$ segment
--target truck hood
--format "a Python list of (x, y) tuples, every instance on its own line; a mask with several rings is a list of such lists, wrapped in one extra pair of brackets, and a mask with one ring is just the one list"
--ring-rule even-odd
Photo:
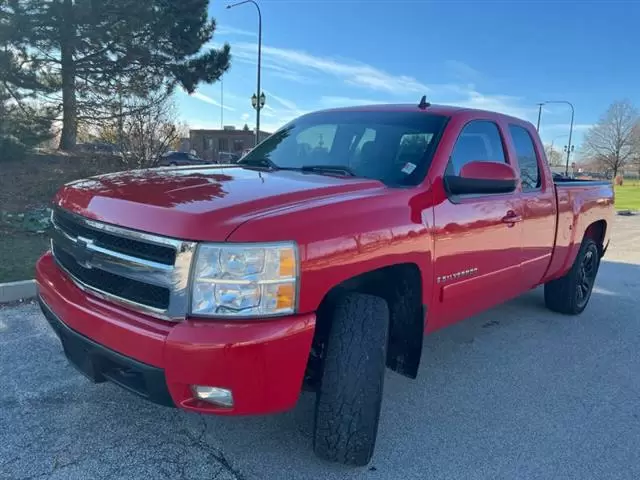
[(127, 228), (188, 240), (223, 241), (241, 224), (253, 218), (278, 210), (307, 203), (311, 206), (319, 201), (325, 202), (332, 197), (349, 195), (366, 196), (368, 191), (378, 191), (385, 187), (376, 180), (337, 177), (291, 171), (258, 171), (235, 167), (221, 167), (215, 166), (141, 170), (111, 174), (73, 182), (64, 186), (56, 195), (55, 204), (64, 209), (86, 217)]

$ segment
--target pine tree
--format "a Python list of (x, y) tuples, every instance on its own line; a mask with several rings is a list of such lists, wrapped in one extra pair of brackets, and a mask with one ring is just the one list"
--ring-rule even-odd
[(229, 68), (230, 55), (227, 43), (220, 49), (207, 48), (215, 29), (215, 21), (207, 17), (208, 0), (0, 0), (10, 4), (10, 23), (25, 32), (26, 52), (31, 62), (42, 73), (50, 73), (57, 79), (59, 87), (55, 95), (47, 97), (49, 101), (62, 103), (62, 129), (60, 149), (71, 149), (75, 146), (78, 122), (97, 121), (127, 114), (119, 109), (123, 98), (147, 98), (151, 92), (155, 99), (159, 91), (168, 96), (177, 85), (192, 93), (200, 82), (213, 83)]
[(29, 54), (27, 39), (29, 32), (26, 26), (15, 20), (15, 1), (0, 0), (0, 159), (14, 159), (22, 156), (29, 149), (52, 137), (51, 125), (56, 113), (54, 109), (43, 106), (38, 100), (38, 94), (53, 92), (56, 88), (55, 78), (40, 70), (39, 65), (32, 60)]

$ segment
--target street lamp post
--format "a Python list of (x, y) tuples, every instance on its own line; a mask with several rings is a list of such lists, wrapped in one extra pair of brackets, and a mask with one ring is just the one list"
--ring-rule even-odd
[(551, 103), (561, 104), (565, 104), (570, 106), (571, 110), (571, 115), (570, 128), (569, 133), (568, 146), (566, 150), (567, 154), (566, 163), (565, 175), (569, 176), (568, 175), (568, 171), (569, 165), (570, 155), (573, 150), (571, 142), (572, 140), (572, 133), (574, 121), (574, 116), (575, 112), (573, 104), (571, 102), (564, 100), (555, 100), (551, 101), (547, 101), (537, 104), (539, 105), (538, 120), (537, 130), (539, 131), (541, 115), (543, 105)]
[[(257, 88), (255, 96), (261, 100), (265, 98), (261, 90), (261, 59), (262, 27), (261, 12), (258, 3), (253, 0), (246, 0), (226, 6), (227, 10), (244, 4), (251, 3), (256, 7), (258, 14), (258, 48), (257, 71)], [(259, 144), (260, 124), (260, 110), (265, 105), (263, 101), (261, 106), (259, 102), (257, 102), (255, 107), (256, 111), (256, 133), (255, 144)]]

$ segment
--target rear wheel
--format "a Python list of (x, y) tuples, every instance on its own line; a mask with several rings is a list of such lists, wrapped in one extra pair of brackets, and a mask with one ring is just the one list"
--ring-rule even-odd
[(389, 310), (386, 302), (381, 297), (357, 293), (346, 293), (336, 303), (326, 345), (324, 362), (316, 402), (314, 437), (314, 451), (319, 457), (335, 462), (363, 466), (369, 462), (373, 454), (377, 434), (384, 380), (389, 324)]
[(593, 239), (585, 238), (572, 267), (565, 276), (547, 283), (544, 288), (545, 304), (550, 310), (565, 314), (575, 315), (584, 311), (590, 299), (599, 266), (600, 256), (598, 247)]

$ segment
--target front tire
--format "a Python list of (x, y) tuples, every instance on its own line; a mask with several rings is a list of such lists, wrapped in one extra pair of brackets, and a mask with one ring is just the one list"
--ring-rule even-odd
[(552, 311), (569, 315), (576, 315), (582, 313), (586, 307), (590, 299), (600, 262), (600, 253), (597, 245), (594, 240), (587, 238), (583, 241), (577, 256), (571, 269), (563, 277), (546, 283), (544, 289), (545, 305)]
[(376, 441), (383, 389), (389, 328), (389, 311), (386, 301), (380, 297), (357, 293), (346, 293), (337, 301), (333, 313), (331, 328), (327, 338), (323, 368), (316, 400), (314, 435), (314, 451), (319, 457), (331, 461), (360, 466), (367, 465), (372, 457)]

